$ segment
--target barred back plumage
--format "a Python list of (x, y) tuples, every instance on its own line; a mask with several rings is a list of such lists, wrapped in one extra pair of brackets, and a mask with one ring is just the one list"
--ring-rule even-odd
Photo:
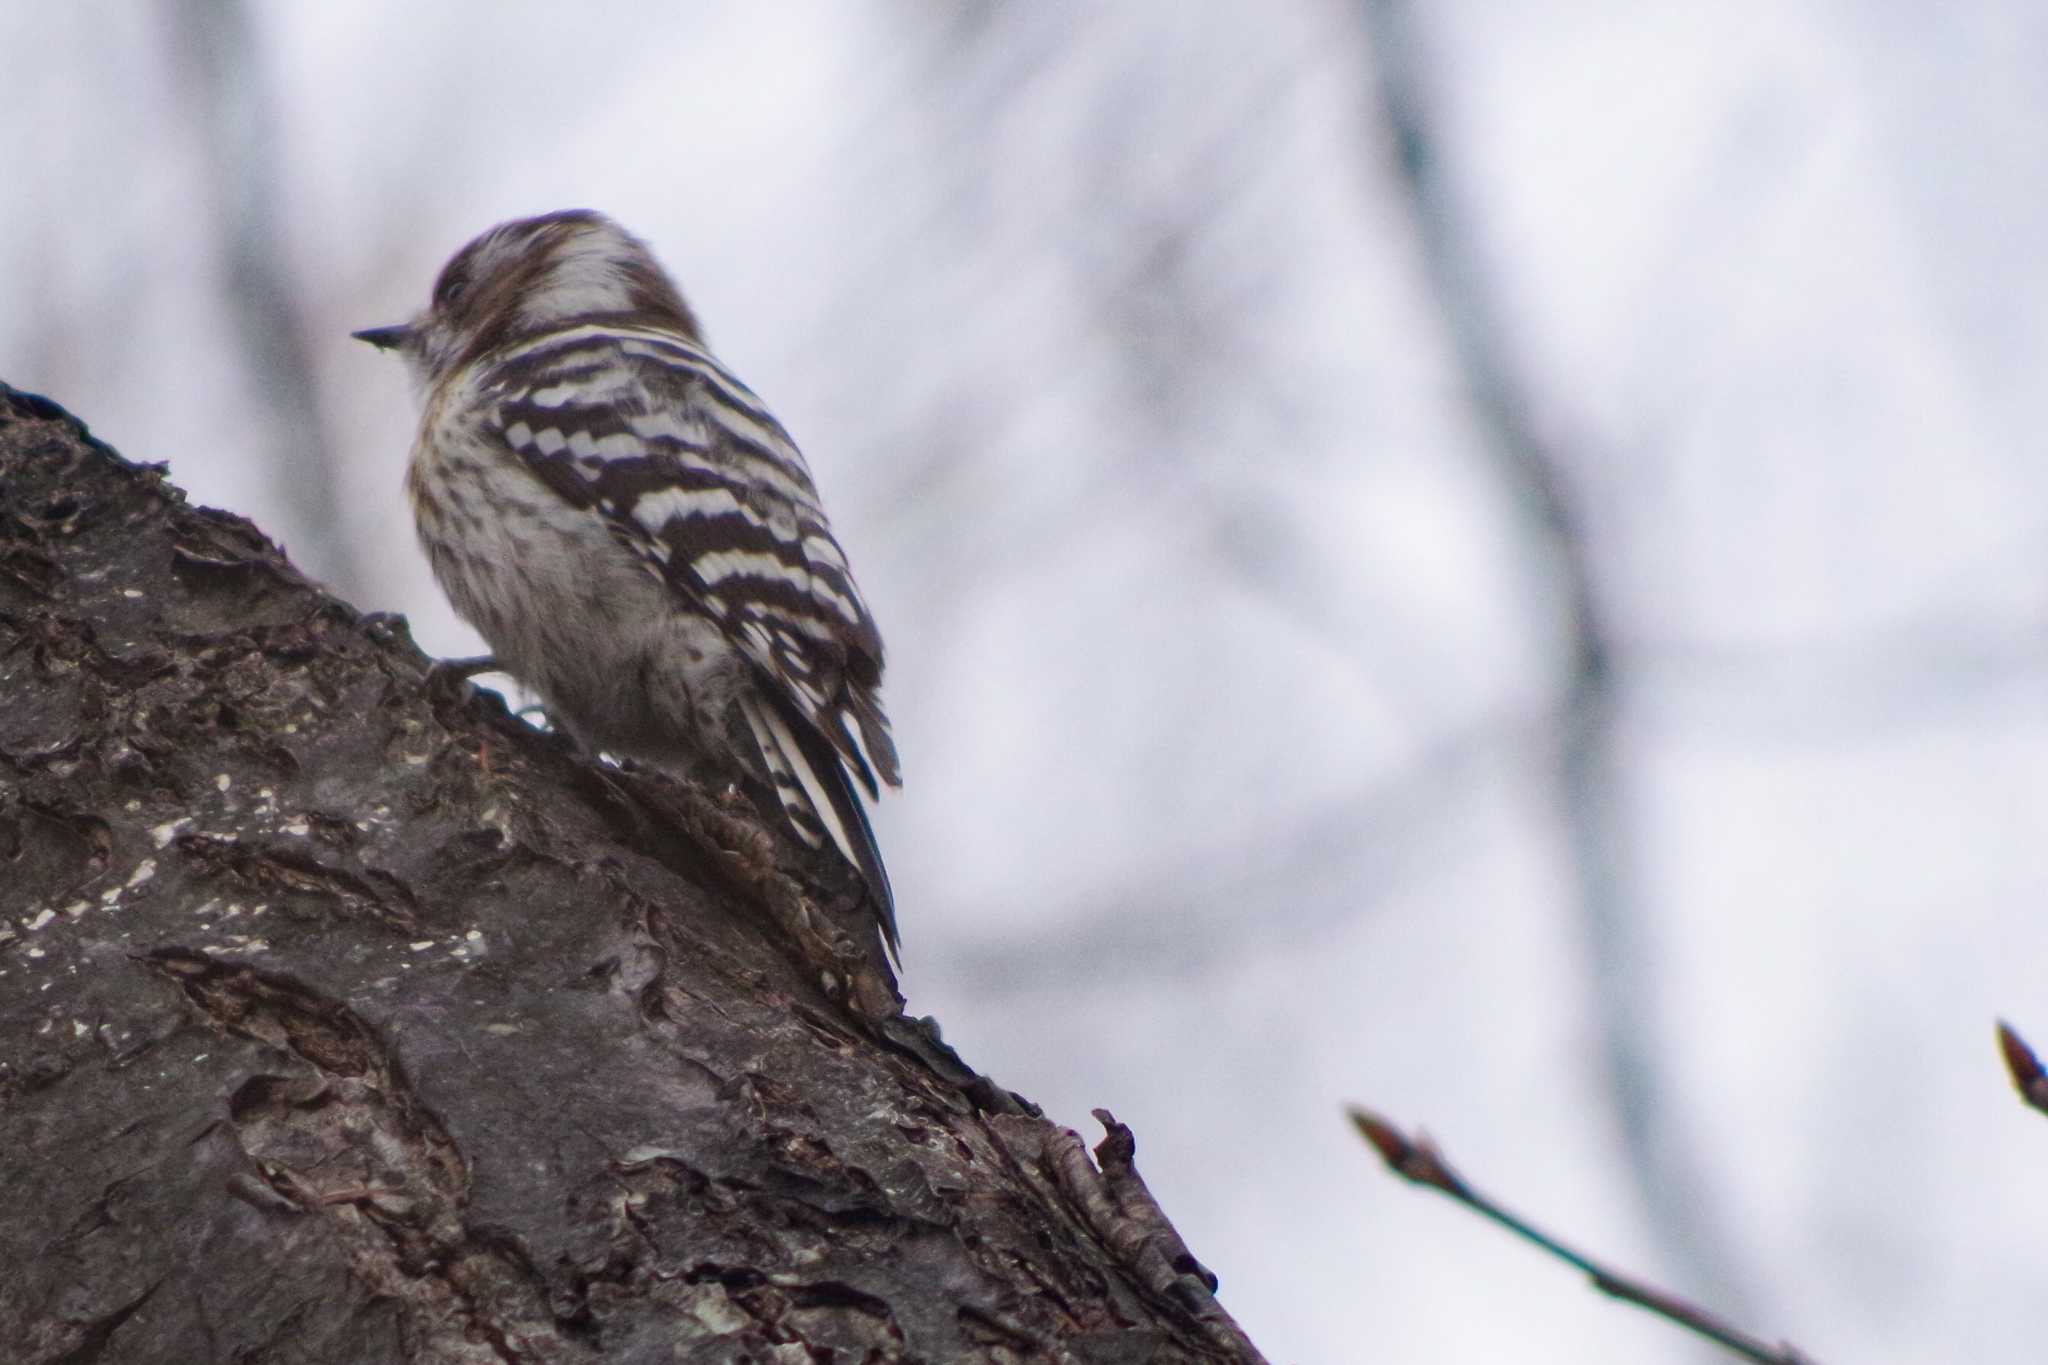
[(763, 403), (704, 348), (693, 316), (643, 246), (605, 218), (580, 211), (503, 224), (468, 244), (443, 271), (429, 310), (408, 326), (358, 334), (405, 353), (427, 390), (427, 407), (407, 477), (422, 541), (444, 588), (509, 670), (538, 692), (549, 712), (591, 746), (673, 767), (724, 758), (772, 784), (792, 829), (813, 848), (829, 842), (863, 875), (892, 953), (897, 941), (889, 884), (854, 779), (872, 796), (899, 783), (898, 759), (879, 697), (884, 647), (797, 447)]

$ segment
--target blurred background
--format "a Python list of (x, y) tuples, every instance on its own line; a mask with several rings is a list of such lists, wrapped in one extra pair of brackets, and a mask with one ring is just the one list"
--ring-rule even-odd
[(2048, 1266), (2048, 1131), (2013, 1100), (1991, 1043), (1995, 1014), (2048, 1041), (2048, 477), (2039, 430), (2048, 341), (2048, 9), (2033, 3), (1215, 0), (1209, 3), (261, 4), (202, 0), (1, 7), (0, 378), (63, 401), (132, 459), (163, 460), (196, 500), (247, 514), (358, 607), (403, 610), (430, 651), (473, 652), (417, 555), (399, 484), (415, 414), (402, 368), (345, 334), (409, 316), (454, 248), (501, 218), (592, 205), (648, 239), (685, 287), (721, 356), (772, 404), (804, 448), (891, 646), (888, 693), (909, 785), (878, 814), (907, 939), (908, 989), (972, 1061), (1093, 1138), (1096, 1104), (1135, 1127), (1143, 1170), (1248, 1331), (1276, 1361), (1696, 1361), (1711, 1357), (1453, 1208), (1385, 1176), (1340, 1116), (1348, 1100), (1428, 1128), (1469, 1178), (1584, 1244), (1828, 1361), (2037, 1360)]

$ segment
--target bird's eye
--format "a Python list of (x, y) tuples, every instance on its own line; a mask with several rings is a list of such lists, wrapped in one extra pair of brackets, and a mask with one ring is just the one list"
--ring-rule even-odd
[(459, 303), (469, 284), (467, 274), (451, 272), (444, 276), (435, 290), (434, 304), (437, 309), (445, 310)]

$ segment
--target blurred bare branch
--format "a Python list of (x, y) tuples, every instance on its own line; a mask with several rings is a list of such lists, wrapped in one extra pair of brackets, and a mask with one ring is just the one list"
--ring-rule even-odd
[(1661, 1083), (1654, 1047), (1659, 1031), (1648, 993), (1652, 949), (1641, 927), (1647, 922), (1634, 892), (1628, 839), (1617, 803), (1618, 659), (1596, 581), (1585, 516), (1562, 455), (1534, 428), (1531, 402), (1508, 350), (1498, 306), (1466, 211), (1446, 173), (1423, 35), (1406, 0), (1366, 0), (1362, 7), (1384, 132), (1393, 139), (1392, 169), (1408, 201), (1421, 262), (1489, 452), (1523, 517), (1533, 567), (1560, 599), (1559, 634), (1565, 653), (1560, 702), (1557, 786), (1576, 873), (1608, 1083), (1636, 1185), (1669, 1249), (1726, 1298), (1745, 1301), (1727, 1236), (1699, 1194), (1708, 1184)]
[(248, 9), (243, 0), (181, 0), (169, 10), (169, 25), (179, 49), (179, 68), (192, 93), (202, 127), (228, 302), (252, 390), (269, 423), (266, 444), (278, 502), (291, 520), (287, 533), (295, 555), (346, 595), (364, 583), (355, 547), (343, 524), (339, 481), (317, 402), (317, 380), (305, 340), (297, 288), (281, 252), (279, 194), (273, 144), (279, 122), (268, 93)]
[[(1498, 771), (1502, 761), (1520, 763), (1529, 750), (1530, 723), (1479, 725), (1429, 746), (1396, 772), (1375, 778), (1352, 795), (1331, 800), (1289, 826), (1256, 822), (1233, 841), (1218, 840), (1184, 863), (1156, 868), (1132, 884), (1109, 888), (1086, 904), (1059, 936), (955, 949), (947, 970), (971, 980), (978, 999), (1036, 990), (1049, 980), (1070, 988), (1108, 981), (1130, 991), (1158, 981), (1191, 981), (1258, 950), (1283, 922), (1288, 942), (1298, 948), (1358, 918), (1361, 906), (1388, 900), (1410, 874), (1438, 865), (1456, 812), (1470, 805), (1475, 788)], [(1284, 911), (1262, 912), (1261, 904), (1284, 899)], [(1314, 894), (1322, 884), (1342, 888), (1336, 895)], [(1005, 916), (1021, 919), (1025, 910), (1005, 908)], [(1538, 781), (1533, 760), (1526, 780)]]

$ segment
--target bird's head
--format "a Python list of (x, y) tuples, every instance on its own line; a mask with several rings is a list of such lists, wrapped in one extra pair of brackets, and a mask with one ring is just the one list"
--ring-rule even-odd
[(351, 334), (379, 348), (399, 351), (425, 390), (472, 361), (528, 337), (586, 321), (659, 328), (698, 343), (700, 336), (694, 315), (646, 246), (604, 215), (588, 210), (570, 210), (498, 224), (469, 242), (441, 269), (427, 308), (406, 324), (368, 329)]

